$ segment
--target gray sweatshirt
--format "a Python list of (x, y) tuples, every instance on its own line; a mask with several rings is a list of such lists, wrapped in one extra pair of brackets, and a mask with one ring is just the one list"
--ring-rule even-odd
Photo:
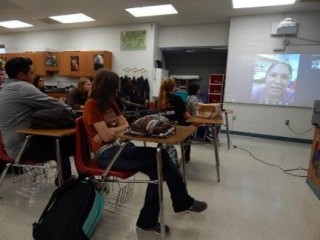
[(31, 127), (31, 121), (30, 116), (34, 111), (42, 109), (48, 109), (62, 106), (69, 107), (61, 101), (50, 97), (43, 93), (30, 83), (14, 79), (6, 79), (0, 91), (0, 129), (5, 150), (9, 156), (13, 158), (17, 157), (25, 139), (25, 135), (17, 133), (17, 130)]
[(198, 103), (202, 103), (202, 102), (197, 96), (193, 95), (189, 95), (187, 99), (187, 109), (189, 113), (191, 116), (195, 116), (196, 114), (196, 104)]

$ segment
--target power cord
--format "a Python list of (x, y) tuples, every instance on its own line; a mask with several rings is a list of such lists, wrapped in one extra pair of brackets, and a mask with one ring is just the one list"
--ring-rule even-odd
[(310, 129), (309, 129), (303, 132), (299, 133), (293, 129), (292, 129), (290, 125), (287, 125), (289, 129), (293, 132), (298, 135), (302, 135), (306, 133), (311, 131), (313, 128), (312, 126)]
[(300, 166), (298, 168), (290, 169), (284, 169), (281, 167), (277, 165), (268, 163), (254, 156), (249, 150), (233, 145), (233, 148), (238, 149), (239, 149), (248, 153), (249, 153), (250, 156), (256, 160), (266, 165), (278, 168), (286, 174), (296, 177), (308, 177), (305, 175), (299, 175), (291, 173), (291, 172), (301, 170), (306, 171), (308, 170)]

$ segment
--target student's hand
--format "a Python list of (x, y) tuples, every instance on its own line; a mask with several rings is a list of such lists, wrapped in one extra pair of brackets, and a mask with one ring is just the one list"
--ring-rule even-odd
[(103, 141), (102, 140), (97, 133), (93, 138), (93, 141), (98, 144), (99, 144)]

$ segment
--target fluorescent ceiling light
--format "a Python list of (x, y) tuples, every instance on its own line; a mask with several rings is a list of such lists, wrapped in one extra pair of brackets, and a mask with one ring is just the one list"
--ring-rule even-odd
[(59, 22), (64, 23), (72, 23), (85, 22), (96, 21), (90, 17), (86, 16), (87, 15), (80, 13), (76, 13), (78, 14), (72, 14), (56, 16), (52, 16), (48, 17)]
[(176, 14), (178, 13), (174, 7), (170, 4), (167, 4), (165, 5), (150, 6), (142, 7), (130, 8), (124, 9), (127, 11), (132, 15), (135, 17), (141, 17), (154, 16), (163, 15)]
[(295, 2), (295, 0), (233, 0), (233, 8), (248, 8), (259, 7), (272, 6), (283, 5), (294, 4)]
[(14, 28), (19, 28), (32, 27), (33, 25), (20, 21), (16, 20), (11, 20), (13, 21), (6, 21), (0, 22), (0, 26), (7, 28), (13, 29)]

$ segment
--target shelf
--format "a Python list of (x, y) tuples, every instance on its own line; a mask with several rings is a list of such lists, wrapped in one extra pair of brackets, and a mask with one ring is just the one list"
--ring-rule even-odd
[(224, 82), (224, 74), (210, 74), (209, 78), (208, 95), (208, 102), (211, 103), (222, 103), (223, 101)]

